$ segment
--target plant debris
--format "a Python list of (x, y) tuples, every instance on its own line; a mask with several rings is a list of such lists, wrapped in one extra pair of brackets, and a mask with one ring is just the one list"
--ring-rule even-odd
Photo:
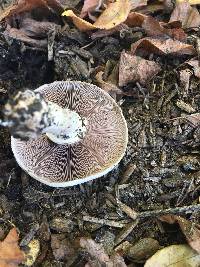
[(197, 28), (200, 24), (200, 16), (199, 12), (195, 7), (191, 7), (189, 3), (190, 2), (184, 1), (182, 2), (177, 2), (176, 6), (171, 15), (170, 22), (179, 21), (183, 24), (182, 25), (183, 29), (192, 28)]
[(149, 259), (144, 266), (147, 267), (158, 267), (158, 266), (162, 267), (170, 265), (170, 266), (175, 267), (185, 267), (189, 266), (194, 267), (198, 267), (200, 263), (200, 255), (198, 254), (188, 246), (186, 245), (171, 245), (173, 246), (166, 247), (160, 250)]
[[(82, 80), (97, 85), (110, 94), (121, 107), (127, 122), (129, 133), (129, 140), (126, 154), (117, 167), (106, 176), (71, 188), (50, 188), (31, 178), (21, 170), (15, 161), (10, 146), (10, 134), (6, 128), (0, 127), (0, 168), (1, 172), (0, 187), (0, 234), (1, 246), (6, 247), (6, 259), (1, 257), (2, 250), (0, 248), (0, 262), (6, 266), (17, 266), (22, 263), (26, 266), (78, 266), (82, 267), (101, 266), (159, 266), (184, 266), (199, 266), (200, 178), (200, 158), (199, 153), (200, 127), (200, 98), (199, 89), (200, 67), (199, 63), (200, 49), (199, 29), (200, 23), (200, 9), (198, 0), (179, 1), (113, 0), (4, 0), (0, 5), (0, 104), (2, 112), (4, 104), (18, 92), (27, 88), (32, 90), (44, 84), (59, 80)], [(20, 242), (15, 228), (5, 237), (14, 224), (20, 231)], [(11, 244), (6, 241), (11, 234), (15, 236)], [(0, 124), (4, 120), (0, 112)]]
[(161, 67), (155, 62), (143, 59), (143, 58), (123, 52), (121, 54), (119, 66), (119, 86), (124, 86), (128, 84), (130, 82), (138, 82), (144, 85), (149, 81), (160, 71), (161, 71)]
[(12, 228), (6, 237), (0, 244), (0, 266), (3, 267), (14, 267), (23, 262), (25, 258), (24, 252), (21, 251), (18, 244), (18, 239), (19, 239), (16, 228)]

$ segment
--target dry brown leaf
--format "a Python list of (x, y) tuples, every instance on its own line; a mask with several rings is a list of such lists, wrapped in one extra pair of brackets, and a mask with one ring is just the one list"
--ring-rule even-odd
[(129, 0), (116, 0), (116, 2), (112, 3), (110, 3), (106, 9), (96, 21), (94, 24), (94, 25), (100, 29), (111, 29), (122, 23), (126, 20), (131, 9), (131, 5)]
[(70, 17), (72, 20), (75, 26), (81, 31), (86, 31), (98, 29), (95, 25), (79, 17), (71, 10), (68, 10), (64, 12), (63, 11), (62, 16)]
[(149, 2), (148, 5), (140, 9), (137, 9), (137, 11), (143, 14), (147, 14), (146, 15), (154, 13), (158, 11), (160, 11), (166, 9), (165, 4), (164, 6), (164, 1), (163, 3), (155, 2)]
[(130, 27), (132, 27), (141, 26), (147, 16), (137, 12), (133, 12), (129, 13), (129, 14), (125, 22), (125, 24), (126, 24)]
[(124, 86), (130, 82), (134, 82), (138, 81), (140, 84), (144, 85), (156, 75), (161, 69), (160, 65), (156, 63), (153, 61), (146, 60), (140, 57), (133, 55), (127, 53), (123, 51), (121, 54), (119, 66), (119, 86)]
[(100, 88), (101, 88), (108, 93), (114, 98), (116, 99), (116, 95), (121, 95), (119, 94), (123, 95), (123, 91), (119, 89), (116, 85), (110, 82), (106, 81), (103, 80), (103, 76), (104, 72), (102, 71), (101, 71), (97, 73), (95, 77)]
[(131, 10), (138, 9), (136, 8), (142, 7), (147, 5), (147, 0), (130, 0), (131, 6)]
[(188, 123), (194, 127), (200, 126), (200, 113), (192, 113), (194, 114), (184, 116), (184, 118)]
[(83, 18), (88, 15), (88, 12), (92, 12), (93, 11), (97, 8), (99, 4), (99, 0), (85, 0), (84, 3), (84, 4), (81, 11), (80, 17)]
[(195, 59), (190, 59), (192, 60), (187, 61), (187, 64), (191, 66), (192, 66), (194, 73), (194, 75), (198, 78), (200, 78), (200, 67), (199, 60)]
[(147, 261), (144, 266), (145, 267), (199, 267), (200, 265), (200, 255), (192, 249), (187, 245), (172, 245), (162, 249), (157, 252), (149, 259)]
[(194, 28), (199, 26), (200, 24), (200, 15), (198, 10), (196, 9), (198, 8), (192, 7), (190, 6), (189, 2), (185, 1), (184, 2), (178, 3), (177, 3), (175, 8), (171, 15), (170, 22), (179, 21), (182, 23), (182, 27), (185, 28)]
[(178, 56), (187, 55), (194, 55), (196, 52), (193, 46), (179, 41), (178, 40), (168, 39), (159, 39), (147, 37), (140, 40), (132, 44), (131, 49), (132, 54), (135, 54), (137, 50), (141, 49), (144, 53), (148, 54), (153, 53), (159, 55), (174, 55)]
[(38, 47), (41, 48), (46, 48), (47, 46), (47, 39), (34, 39), (25, 34), (24, 32), (20, 30), (15, 28), (7, 27), (6, 32), (5, 30), (3, 34), (6, 36), (6, 35), (14, 39), (16, 39), (28, 44), (32, 46)]
[(117, 0), (116, 2), (112, 3), (110, 3), (106, 9), (100, 16), (96, 21), (94, 24), (92, 24), (82, 19), (76, 15), (75, 16), (74, 12), (71, 10), (64, 11), (62, 15), (65, 16), (72, 18), (73, 22), (79, 30), (84, 31), (92, 30), (97, 29), (104, 29), (108, 30), (113, 28), (124, 22), (127, 18), (130, 11), (131, 7), (129, 0)]
[(17, 3), (13, 4), (9, 6), (1, 13), (0, 14), (0, 21), (9, 16), (10, 16), (21, 13), (26, 11), (30, 11), (35, 8), (44, 6), (50, 9), (51, 8), (52, 8), (59, 13), (61, 13), (63, 10), (62, 5), (56, 0), (18, 0)]
[(0, 15), (0, 21), (9, 16), (19, 13), (32, 10), (33, 8), (45, 5), (45, 1), (43, 0), (19, 0), (18, 2), (7, 7)]
[[(161, 216), (159, 219), (162, 221), (169, 223), (169, 224), (178, 223), (187, 240), (189, 245), (195, 250), (199, 253), (200, 253), (200, 225), (198, 225), (187, 220), (179, 216), (175, 215), (164, 215), (166, 216)], [(190, 116), (194, 115), (192, 114), (193, 115), (188, 115)]]
[(112, 257), (110, 258), (105, 251), (101, 244), (96, 243), (95, 241), (89, 238), (83, 238), (83, 236), (80, 240), (80, 246), (86, 250), (92, 257), (92, 260), (89, 260), (89, 261), (86, 266), (94, 267), (99, 266), (108, 266), (112, 267), (116, 266), (123, 267), (127, 267), (127, 266), (124, 262), (123, 258), (118, 254), (112, 255)]
[(183, 30), (181, 28), (171, 29), (164, 28), (161, 23), (152, 17), (150, 16), (149, 16), (145, 18), (142, 24), (142, 28), (146, 31), (147, 35), (151, 37), (167, 37), (167, 36), (171, 37), (180, 41), (186, 41), (186, 37), (187, 37)]
[(10, 230), (10, 231), (4, 240), (5, 241), (0, 242), (0, 266), (3, 267), (15, 267), (25, 259), (24, 253), (21, 251), (18, 245), (18, 236), (17, 232), (15, 228), (14, 228)]
[(30, 37), (41, 39), (42, 38), (47, 38), (48, 33), (53, 30), (59, 27), (59, 25), (52, 22), (46, 21), (37, 21), (33, 19), (29, 18), (26, 18), (22, 20), (20, 24), (20, 31), (21, 31), (25, 34)]

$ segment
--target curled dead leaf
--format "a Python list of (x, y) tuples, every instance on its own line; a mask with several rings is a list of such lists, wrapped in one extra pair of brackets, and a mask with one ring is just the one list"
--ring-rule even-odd
[(8, 36), (14, 39), (19, 40), (32, 46), (42, 48), (46, 48), (47, 46), (47, 39), (43, 39), (39, 40), (38, 39), (34, 39), (28, 36), (27, 34), (20, 30), (15, 28), (7, 27), (6, 32), (5, 30), (3, 34), (6, 36)]
[(84, 3), (84, 4), (81, 11), (80, 17), (83, 18), (86, 16), (87, 16), (88, 13), (93, 11), (97, 8), (99, 4), (99, 0), (85, 0)]
[(141, 26), (144, 21), (147, 17), (146, 15), (136, 12), (130, 12), (125, 22), (125, 24), (126, 24), (130, 27), (132, 27)]
[(93, 260), (90, 260), (90, 258), (87, 266), (93, 267), (100, 266), (108, 266), (115, 267), (113, 266), (127, 267), (122, 257), (118, 254), (117, 253), (109, 257), (105, 251), (102, 245), (97, 243), (93, 240), (89, 238), (85, 238), (83, 236), (80, 240), (80, 246), (86, 250), (92, 257)]
[(132, 54), (135, 54), (139, 49), (146, 53), (147, 54), (153, 53), (159, 55), (174, 55), (178, 56), (187, 55), (194, 55), (196, 52), (193, 46), (179, 41), (178, 40), (159, 38), (152, 38), (148, 37), (140, 40), (132, 44), (131, 49)]
[(172, 245), (162, 249), (157, 252), (149, 259), (147, 261), (144, 266), (145, 267), (164, 267), (168, 266), (173, 267), (199, 267), (200, 265), (200, 255), (192, 249), (187, 245)]
[(100, 29), (111, 29), (122, 23), (126, 20), (131, 9), (131, 5), (129, 0), (116, 0), (116, 2), (112, 3), (110, 3), (106, 9), (96, 21), (94, 24), (94, 25)]
[(92, 24), (74, 14), (73, 10), (68, 10), (62, 13), (62, 16), (66, 16), (71, 18), (73, 22), (79, 30), (83, 31), (87, 31), (97, 29), (104, 29), (108, 30), (113, 28), (124, 22), (127, 18), (130, 11), (131, 7), (129, 0), (116, 0), (116, 2), (112, 3), (111, 2), (102, 14), (101, 14), (94, 24)]
[(63, 11), (63, 8), (59, 1), (55, 0), (18, 0), (17, 2), (12, 4), (5, 9), (1, 14), (0, 12), (0, 21), (1, 21), (5, 18), (10, 16), (24, 12), (30, 11), (38, 7), (46, 7), (49, 9), (53, 8), (53, 10), (59, 14)]
[(147, 4), (147, 0), (130, 0), (131, 6), (131, 10), (133, 10), (137, 8), (146, 6)]
[(0, 266), (3, 267), (17, 267), (19, 263), (21, 263), (25, 258), (24, 254), (20, 249), (18, 245), (18, 235), (16, 229), (17, 228), (12, 228), (6, 237), (1, 243), (0, 241)]
[(195, 59), (190, 59), (192, 60), (187, 61), (187, 64), (191, 66), (193, 68), (194, 74), (197, 78), (200, 78), (200, 67), (199, 60)]
[(153, 78), (161, 69), (160, 65), (153, 61), (146, 60), (140, 57), (133, 55), (127, 53), (123, 51), (121, 54), (119, 66), (119, 86), (124, 86), (128, 83), (131, 82), (135, 82), (137, 81), (144, 85), (146, 84), (146, 82)]
[(179, 2), (177, 3), (175, 8), (171, 15), (170, 22), (179, 21), (182, 23), (182, 27), (186, 29), (187, 28), (194, 28), (199, 26), (200, 24), (200, 15), (198, 10), (196, 9), (198, 8), (192, 7), (190, 6), (189, 2), (185, 1), (181, 2)]
[(165, 25), (162, 23), (162, 24), (154, 18), (150, 16), (147, 16), (144, 20), (142, 24), (142, 28), (146, 31), (147, 35), (151, 37), (171, 37), (180, 41), (186, 41), (186, 37), (187, 37), (183, 30), (180, 28), (170, 29), (172, 28), (166, 28), (161, 24)]
[[(200, 225), (197, 224), (189, 221), (179, 216), (173, 215), (164, 215), (166, 216), (161, 216), (160, 219), (162, 221), (169, 223), (169, 224), (178, 223), (190, 246), (199, 253), (200, 253)], [(192, 116), (191, 114), (190, 116)]]
[(75, 26), (81, 31), (86, 31), (98, 29), (95, 25), (79, 17), (71, 10), (67, 10), (62, 13), (62, 16), (70, 17), (72, 20)]
[(116, 99), (116, 95), (122, 95), (123, 93), (123, 91), (119, 89), (116, 85), (111, 83), (112, 82), (105, 81), (103, 80), (103, 76), (104, 72), (102, 71), (101, 71), (97, 73), (95, 77), (97, 81), (99, 87), (101, 88), (108, 93), (115, 99)]
[(20, 30), (25, 34), (30, 37), (36, 38), (37, 39), (46, 38), (49, 32), (57, 28), (59, 28), (59, 25), (52, 22), (46, 21), (37, 21), (33, 19), (29, 18), (26, 18), (22, 20), (20, 24)]

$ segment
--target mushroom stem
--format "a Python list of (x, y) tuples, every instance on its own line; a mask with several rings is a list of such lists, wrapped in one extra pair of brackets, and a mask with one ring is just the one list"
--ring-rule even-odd
[(52, 142), (59, 144), (71, 144), (76, 142), (80, 140), (84, 135), (86, 131), (86, 120), (80, 117), (78, 113), (69, 109), (65, 109), (54, 103), (49, 101), (45, 100), (40, 93), (28, 90), (24, 91), (25, 92), (20, 92), (11, 100), (5, 105), (5, 119), (2, 124), (8, 125), (13, 136), (22, 140), (27, 140), (36, 138), (44, 132)]

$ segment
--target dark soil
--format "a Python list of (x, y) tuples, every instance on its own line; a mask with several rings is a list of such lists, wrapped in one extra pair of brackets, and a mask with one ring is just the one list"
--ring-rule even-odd
[[(178, 68), (188, 57), (172, 58), (164, 56), (156, 59), (162, 65), (163, 71), (146, 87), (141, 87), (137, 84), (131, 84), (122, 89), (126, 92), (131, 92), (132, 96), (124, 96), (120, 103), (127, 121), (129, 130), (129, 141), (127, 151), (125, 156), (117, 168), (106, 176), (87, 183), (69, 188), (59, 189), (51, 188), (38, 182), (23, 172), (15, 161), (10, 146), (10, 136), (8, 130), (2, 127), (0, 129), (0, 236), (2, 240), (14, 224), (19, 229), (21, 244), (25, 249), (31, 239), (37, 239), (40, 243), (39, 255), (33, 266), (84, 266), (87, 257), (81, 250), (74, 253), (71, 249), (71, 245), (75, 239), (84, 236), (89, 236), (106, 246), (108, 252), (112, 252), (123, 230), (127, 230), (132, 220), (117, 203), (116, 196), (121, 201), (139, 214), (145, 211), (163, 210), (171, 208), (194, 205), (199, 203), (199, 188), (200, 163), (199, 142), (200, 130), (189, 122), (179, 119), (185, 112), (184, 108), (177, 107), (176, 103), (178, 99), (188, 103), (199, 113), (199, 103), (200, 99), (199, 88), (199, 81), (193, 76), (187, 93), (179, 83)], [(58, 80), (74, 79), (95, 83), (96, 68), (104, 64), (109, 60), (119, 61), (120, 51), (128, 48), (137, 38), (136, 34), (122, 36), (118, 33), (91, 41), (87, 34), (80, 33), (72, 27), (56, 37), (54, 48), (54, 61), (48, 61), (46, 51), (35, 49), (15, 40), (7, 40), (0, 34), (0, 99), (1, 111), (7, 99), (19, 90), (27, 88), (34, 89), (43, 84)], [(178, 226), (161, 223), (156, 215), (151, 214), (140, 218), (133, 230), (120, 243), (126, 240), (134, 244), (143, 238), (155, 238), (161, 246), (184, 243), (186, 241)], [(199, 212), (182, 213), (185, 218), (195, 221), (199, 221)], [(127, 264), (136, 262), (134, 266), (143, 266), (144, 258), (139, 264), (129, 256), (125, 257)], [(55, 249), (56, 243), (65, 247), (65, 255)], [(123, 223), (124, 227), (115, 227), (118, 222)], [(105, 219), (104, 224), (98, 223), (98, 219)], [(80, 48), (86, 46), (81, 55)], [(90, 217), (95, 218), (96, 223), (91, 221)], [(63, 55), (60, 51), (67, 51)]]

